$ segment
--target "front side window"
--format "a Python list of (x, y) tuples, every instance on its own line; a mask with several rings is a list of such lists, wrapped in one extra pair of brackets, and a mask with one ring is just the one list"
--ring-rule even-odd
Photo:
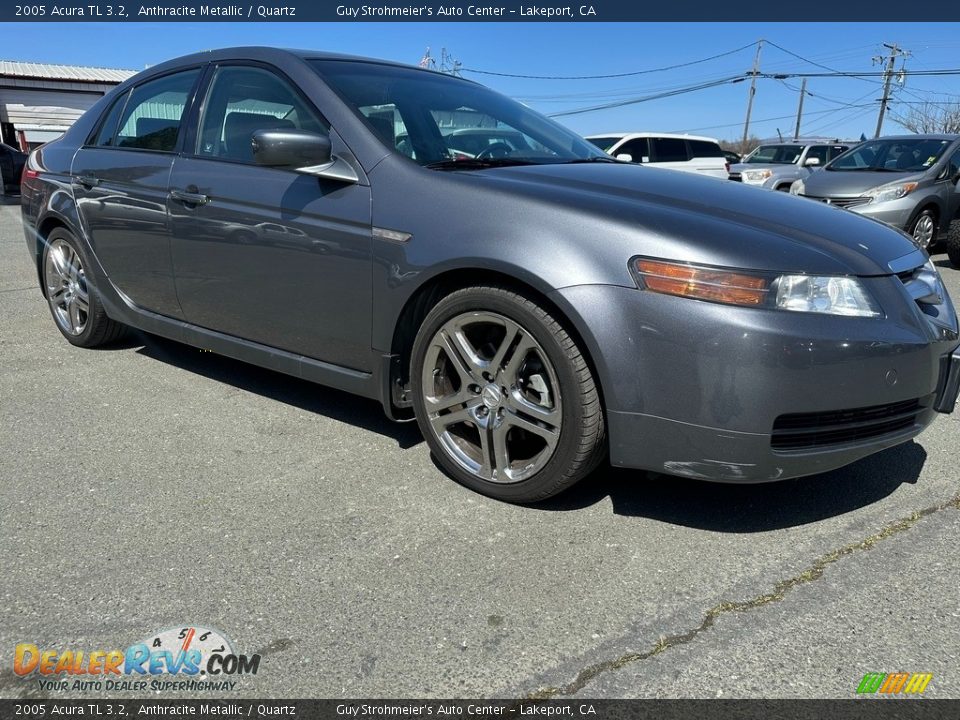
[(645, 163), (650, 161), (650, 154), (648, 142), (648, 138), (638, 138), (625, 142), (622, 146), (617, 149), (616, 154), (631, 154), (632, 162), (639, 163)]
[(401, 154), (424, 166), (450, 167), (476, 159), (483, 163), (471, 163), (474, 167), (496, 163), (509, 164), (544, 164), (606, 157), (598, 148), (557, 123), (522, 105), (478, 84), (434, 72), (375, 63), (331, 60), (312, 60), (312, 64), (323, 78), (390, 150)]
[(953, 154), (947, 163), (945, 170), (945, 176), (947, 179), (955, 182), (960, 176), (960, 149), (959, 149), (953, 153)]
[(119, 124), (119, 128), (112, 144), (117, 147), (171, 152), (175, 149), (187, 102), (199, 74), (200, 69), (191, 69), (146, 82), (134, 88), (124, 109)]
[(208, 92), (200, 125), (196, 151), (198, 156), (253, 163), (252, 136), (255, 131), (268, 129), (299, 129), (321, 134), (329, 133), (329, 126), (286, 80), (264, 68), (245, 66), (221, 66), (216, 70)]

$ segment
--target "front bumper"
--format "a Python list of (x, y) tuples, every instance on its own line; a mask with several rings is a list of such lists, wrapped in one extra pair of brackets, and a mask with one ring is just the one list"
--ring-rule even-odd
[(901, 199), (876, 203), (871, 202), (850, 207), (850, 210), (859, 214), (879, 221), (902, 230), (906, 230), (913, 213), (917, 207), (916, 198), (909, 196)]
[(947, 297), (934, 324), (908, 297), (895, 277), (865, 279), (883, 308), (899, 308), (878, 319), (837, 317), (733, 307), (611, 286), (577, 286), (555, 292), (554, 299), (575, 321), (599, 375), (606, 409), (611, 461), (614, 465), (720, 481), (760, 482), (814, 474), (839, 467), (917, 436), (940, 412), (952, 411), (960, 384), (960, 355), (956, 316)]

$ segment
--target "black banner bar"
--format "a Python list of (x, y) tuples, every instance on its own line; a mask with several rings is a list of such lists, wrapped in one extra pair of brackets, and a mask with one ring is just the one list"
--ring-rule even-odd
[[(257, 2), (234, 0), (157, 0), (142, 2), (103, 2), (96, 0), (26, 0), (22, 2), (4, 2), (0, 8), (0, 21), (5, 22), (339, 22), (618, 22), (645, 21), (708, 21), (731, 22), (786, 21), (916, 21), (916, 7), (892, 0), (845, 0), (839, 3), (822, 0), (808, 0), (804, 3), (760, 2), (753, 0), (681, 0), (677, 2), (639, 2), (633, 0), (529, 0), (521, 2), (494, 0), (448, 0), (441, 2), (410, 0), (261, 0)], [(930, 0), (924, 7), (924, 17), (941, 22), (960, 21), (960, 4), (954, 0)]]
[(222, 720), (296, 718), (300, 720), (408, 720), (466, 718), (477, 720), (488, 718), (528, 719), (532, 720), (564, 718), (603, 720), (817, 720), (954, 720), (960, 716), (960, 700), (906, 700), (865, 698), (854, 700), (599, 700), (581, 699), (536, 701), (532, 700), (255, 700), (248, 699), (226, 700), (48, 700), (0, 700), (0, 717), (4, 720), (72, 717), (99, 718), (218, 718)]

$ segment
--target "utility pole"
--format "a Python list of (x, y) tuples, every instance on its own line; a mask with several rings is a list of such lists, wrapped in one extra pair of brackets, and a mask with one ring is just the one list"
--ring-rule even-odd
[[(880, 102), (880, 106), (876, 129), (874, 137), (879, 137), (881, 133), (884, 118), (890, 97), (890, 86), (894, 71), (895, 62), (898, 57), (908, 57), (910, 53), (901, 49), (896, 43), (892, 44), (884, 43), (884, 47), (888, 48), (890, 51), (889, 55), (886, 59), (886, 67), (884, 73), (884, 78), (883, 95)], [(883, 63), (885, 59), (883, 56), (873, 57), (874, 62)]]
[(794, 135), (794, 139), (799, 138), (800, 136), (802, 114), (804, 102), (804, 98), (806, 94), (807, 79), (805, 76), (802, 80), (795, 130)]
[(759, 73), (760, 60), (762, 47), (764, 40), (760, 39), (757, 43), (757, 48), (753, 65), (751, 83), (748, 96), (748, 101), (742, 141), (740, 150), (744, 153), (747, 152), (747, 143), (751, 116), (754, 97), (756, 92), (756, 80)]

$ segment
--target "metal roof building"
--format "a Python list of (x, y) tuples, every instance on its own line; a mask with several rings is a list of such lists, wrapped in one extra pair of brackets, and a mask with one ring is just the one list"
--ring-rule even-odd
[(0, 141), (25, 150), (55, 138), (71, 125), (78, 117), (108, 91), (137, 72), (132, 70), (48, 64), (0, 60)]

